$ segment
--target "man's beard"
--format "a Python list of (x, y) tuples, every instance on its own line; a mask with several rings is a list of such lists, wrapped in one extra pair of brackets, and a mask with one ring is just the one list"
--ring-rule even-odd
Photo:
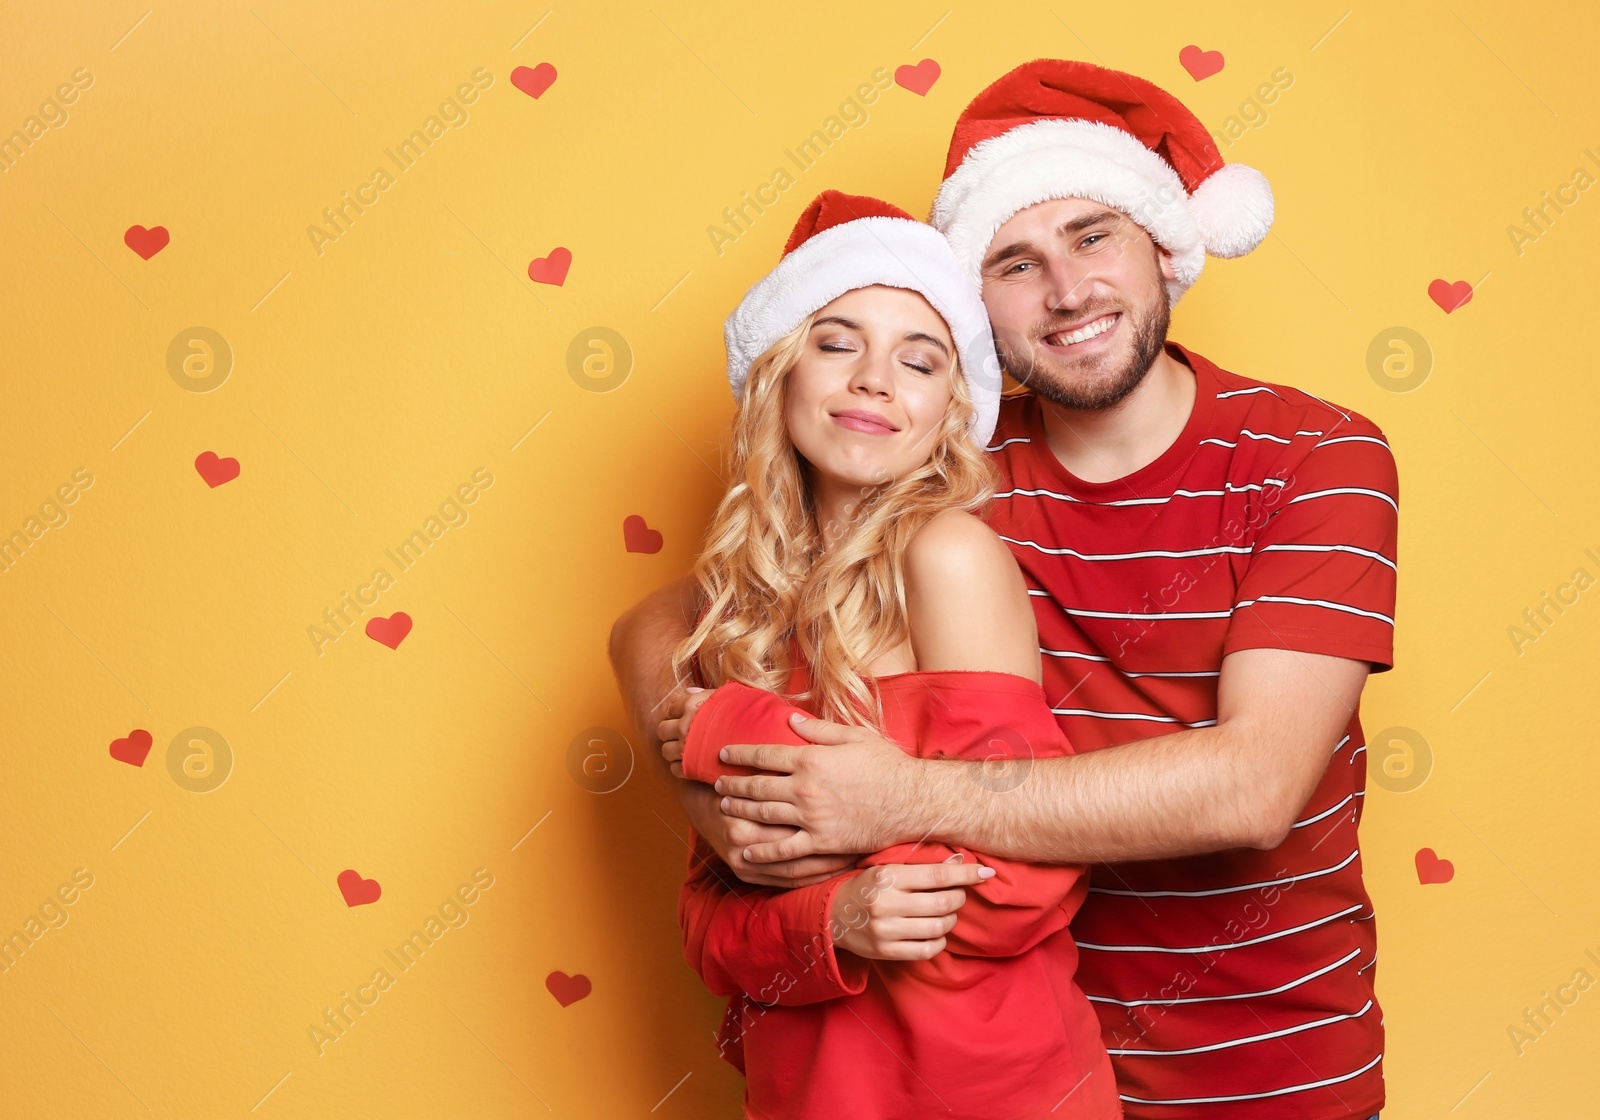
[[(1115, 354), (1107, 353), (1088, 363), (1065, 366), (1042, 344), (1042, 338), (1059, 330), (1061, 324), (1047, 321), (1022, 341), (1025, 349), (1020, 350), (997, 333), (996, 342), (1005, 371), (1037, 394), (1065, 408), (1096, 412), (1117, 406), (1140, 385), (1162, 350), (1170, 324), (1170, 296), (1164, 283), (1159, 285), (1160, 297), (1146, 316), (1136, 317), (1126, 308), (1121, 308), (1125, 323), (1130, 328), (1131, 354), (1118, 366)], [(1117, 309), (1090, 305), (1080, 309), (1073, 317), (1084, 323)]]

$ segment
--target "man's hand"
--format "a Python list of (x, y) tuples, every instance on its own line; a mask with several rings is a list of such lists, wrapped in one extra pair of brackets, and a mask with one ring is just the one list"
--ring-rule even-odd
[(741, 855), (750, 863), (765, 867), (826, 853), (874, 852), (898, 843), (924, 839), (915, 833), (911, 814), (918, 802), (918, 777), (920, 768), (939, 764), (912, 759), (899, 746), (865, 728), (798, 716), (792, 720), (794, 730), (817, 746), (729, 745), (720, 754), (726, 762), (779, 772), (775, 775), (725, 775), (717, 780), (716, 790), (726, 795), (722, 809), (734, 817), (773, 826), (788, 826), (789, 835), (748, 844)]
[(886, 960), (928, 960), (946, 948), (946, 935), (956, 926), (957, 912), (966, 900), (966, 888), (996, 874), (992, 868), (960, 863), (959, 853), (950, 862), (926, 864), (887, 864), (868, 868), (853, 877), (833, 895), (830, 926), (835, 945), (862, 957)]
[(720, 796), (709, 786), (702, 783), (685, 780), (680, 782), (684, 810), (696, 832), (705, 838), (739, 879), (753, 885), (780, 888), (802, 887), (822, 882), (856, 865), (858, 855), (809, 855), (798, 858), (754, 864), (743, 856), (745, 849), (788, 840), (797, 832), (794, 828), (766, 825), (727, 815), (719, 807)]

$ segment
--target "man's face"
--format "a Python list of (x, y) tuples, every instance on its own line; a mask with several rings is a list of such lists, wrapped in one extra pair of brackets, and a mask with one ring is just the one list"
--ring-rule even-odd
[(1168, 252), (1157, 247), (1144, 229), (1121, 212), (1088, 199), (1068, 198), (1041, 202), (1019, 212), (1002, 225), (991, 241), (982, 267), (982, 292), (1001, 358), (1007, 372), (1045, 398), (1072, 409), (1099, 410), (1114, 407), (1136, 388), (1162, 350), (1170, 320), (1170, 300), (1164, 281), (1175, 277)]

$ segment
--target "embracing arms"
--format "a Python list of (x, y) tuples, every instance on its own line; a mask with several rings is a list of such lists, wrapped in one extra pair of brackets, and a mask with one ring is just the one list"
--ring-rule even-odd
[(825, 746), (731, 745), (722, 752), (730, 762), (780, 772), (774, 775), (724, 777), (717, 782), (726, 812), (800, 829), (783, 842), (752, 846), (743, 854), (755, 863), (835, 850), (836, 844), (867, 848), (925, 837), (1011, 858), (1048, 862), (1115, 862), (1189, 855), (1238, 847), (1274, 848), (1281, 843), (1314, 789), (1352, 712), (1370, 667), (1363, 661), (1272, 649), (1247, 649), (1223, 659), (1217, 724), (1069, 757), (1037, 760), (1025, 781), (1013, 789), (989, 789), (975, 779), (976, 762), (910, 759), (867, 732), (817, 720), (795, 725), (802, 735)]

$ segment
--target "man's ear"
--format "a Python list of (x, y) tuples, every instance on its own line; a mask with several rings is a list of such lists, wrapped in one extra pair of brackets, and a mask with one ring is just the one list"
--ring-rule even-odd
[(1172, 262), (1172, 255), (1170, 251), (1160, 245), (1156, 245), (1157, 262), (1164, 280), (1175, 281), (1177, 276)]

